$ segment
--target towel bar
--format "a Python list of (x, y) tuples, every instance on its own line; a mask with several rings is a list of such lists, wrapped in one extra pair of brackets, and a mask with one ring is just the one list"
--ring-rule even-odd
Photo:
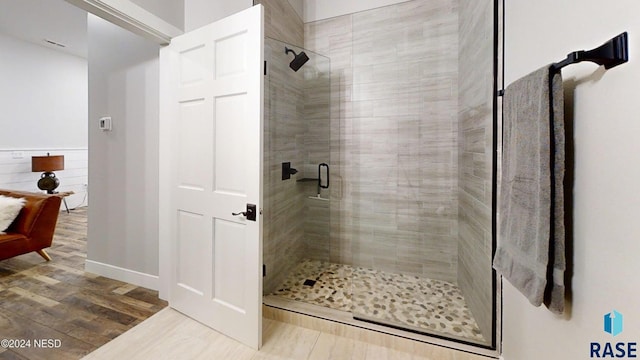
[(599, 65), (604, 65), (605, 69), (610, 69), (628, 61), (628, 36), (627, 32), (625, 32), (611, 39), (599, 47), (588, 51), (576, 51), (568, 54), (566, 59), (557, 63), (551, 64), (552, 70), (557, 71), (567, 65), (584, 61), (588, 61), (593, 62)]
[[(584, 61), (594, 62), (599, 65), (604, 65), (605, 69), (610, 69), (618, 65), (628, 62), (628, 36), (627, 32), (624, 32), (611, 39), (599, 47), (587, 51), (583, 50), (579, 51), (575, 51), (568, 54), (566, 59), (556, 63), (551, 64), (551, 70), (555, 72), (568, 65)], [(504, 96), (504, 89), (498, 91), (497, 96)]]

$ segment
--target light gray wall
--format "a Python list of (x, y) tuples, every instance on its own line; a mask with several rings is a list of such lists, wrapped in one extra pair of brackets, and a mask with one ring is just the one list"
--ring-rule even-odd
[(85, 196), (88, 172), (87, 157), (87, 118), (88, 114), (87, 63), (86, 59), (30, 42), (0, 34), (0, 47), (2, 51), (0, 58), (0, 105), (2, 111), (2, 131), (0, 131), (0, 188), (30, 191), (40, 191), (37, 187), (37, 181), (42, 174), (31, 172), (31, 156), (43, 156), (47, 154), (65, 156), (65, 170), (55, 172), (61, 183), (57, 191), (75, 191), (74, 195), (66, 198), (68, 204), (71, 208), (87, 204)]
[[(99, 18), (89, 15), (88, 29), (89, 49), (89, 160), (90, 168), (89, 179), (91, 186), (89, 215), (87, 261), (92, 264), (90, 271), (99, 271), (104, 275), (121, 280), (136, 283), (147, 280), (146, 287), (157, 287), (158, 263), (158, 125), (159, 89), (158, 46)], [(113, 132), (104, 132), (98, 129), (97, 120), (103, 116), (111, 116), (113, 120)]]
[(486, 340), (491, 341), (492, 325), (492, 176), (493, 90), (493, 0), (460, 0), (459, 85), (459, 113), (458, 134), (459, 138), (458, 159), (459, 172), (458, 193), (459, 199), (458, 284)]
[(457, 278), (457, 186), (458, 31), (457, 0), (417, 0), (387, 7), (305, 24), (305, 47), (331, 58), (332, 112), (331, 162), (332, 166), (331, 239), (328, 245), (332, 262), (349, 264), (388, 271), (423, 275), (433, 278), (455, 282)]
[[(637, 218), (640, 213), (640, 170), (638, 152), (640, 102), (638, 101), (640, 72), (640, 21), (640, 2), (625, 0), (604, 4), (596, 0), (562, 1), (541, 0), (533, 2), (516, 1), (507, 3), (505, 25), (505, 79), (506, 85), (548, 63), (563, 60), (569, 52), (594, 48), (623, 31), (629, 32), (629, 62), (606, 71), (592, 63), (582, 63), (566, 67), (562, 71), (565, 82), (565, 113), (572, 122), (575, 164), (573, 186), (568, 189), (573, 195), (573, 246), (569, 256), (573, 264), (569, 277), (571, 294), (564, 316), (555, 316), (543, 307), (535, 308), (508, 283), (504, 282), (503, 305), (503, 355), (506, 360), (561, 359), (588, 359), (591, 342), (637, 342), (640, 331), (640, 311), (637, 286), (640, 267), (637, 256), (640, 251), (640, 223)], [(614, 309), (624, 315), (624, 331), (614, 338), (603, 331), (603, 316)]]
[(0, 34), (0, 47), (2, 51), (0, 58), (0, 106), (2, 110), (2, 131), (0, 131), (0, 149), (26, 149), (87, 148), (87, 60), (83, 58)]

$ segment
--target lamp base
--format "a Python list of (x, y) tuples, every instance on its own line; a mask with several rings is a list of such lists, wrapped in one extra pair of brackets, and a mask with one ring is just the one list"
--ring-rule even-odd
[(45, 172), (41, 174), (41, 178), (38, 180), (37, 185), (40, 190), (46, 190), (48, 194), (56, 194), (55, 190), (60, 184), (60, 182), (53, 172)]

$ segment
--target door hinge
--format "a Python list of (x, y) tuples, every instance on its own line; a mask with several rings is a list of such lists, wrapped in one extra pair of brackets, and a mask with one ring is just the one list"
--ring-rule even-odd
[(264, 68), (263, 72), (264, 70), (264, 74), (266, 77), (267, 73), (267, 62), (265, 59), (264, 64)]
[(263, 277), (266, 277), (266, 266), (264, 263), (262, 268), (263, 272)]

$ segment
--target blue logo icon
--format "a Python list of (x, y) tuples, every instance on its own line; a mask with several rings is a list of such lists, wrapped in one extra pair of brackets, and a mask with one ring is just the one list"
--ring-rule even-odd
[(615, 337), (622, 332), (623, 328), (623, 315), (614, 310), (612, 312), (604, 315), (604, 331), (610, 334)]

